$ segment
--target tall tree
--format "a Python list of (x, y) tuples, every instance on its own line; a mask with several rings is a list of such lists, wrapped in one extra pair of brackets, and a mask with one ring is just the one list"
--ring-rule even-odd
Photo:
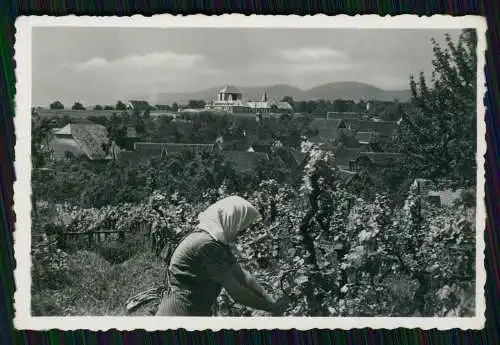
[(49, 106), (50, 109), (64, 109), (64, 105), (59, 101), (54, 101), (56, 102), (51, 103)]
[(126, 110), (126, 106), (122, 101), (118, 101), (115, 107), (117, 111), (118, 110)]
[(125, 147), (126, 143), (127, 129), (126, 125), (123, 122), (116, 114), (113, 114), (107, 126), (108, 138), (108, 143), (106, 151), (110, 148), (113, 142), (121, 148)]
[(415, 111), (403, 114), (397, 140), (400, 150), (407, 156), (407, 166), (412, 176), (425, 178), (453, 180), (458, 185), (470, 186), (475, 184), (476, 166), (475, 158), (476, 152), (476, 71), (477, 59), (476, 54), (477, 38), (475, 30), (467, 29), (462, 32), (457, 43), (453, 42), (449, 35), (446, 35), (446, 46), (442, 47), (434, 40), (432, 40), (434, 56), (431, 87), (427, 82), (422, 72), (417, 82), (414, 78), (409, 79), (412, 93), (412, 101)]
[(294, 107), (294, 101), (292, 97), (290, 96), (285, 96), (282, 100), (282, 102), (286, 102), (290, 104), (292, 107), (293, 109)]
[(78, 102), (75, 102), (73, 106), (72, 105), (72, 110), (85, 110), (85, 108), (82, 103)]

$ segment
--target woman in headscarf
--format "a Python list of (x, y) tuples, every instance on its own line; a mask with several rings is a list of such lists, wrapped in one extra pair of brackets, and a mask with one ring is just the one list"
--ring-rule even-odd
[(281, 307), (256, 281), (253, 277), (238, 264), (231, 250), (239, 233), (257, 220), (260, 216), (255, 207), (243, 198), (236, 196), (230, 196), (213, 204), (198, 216), (199, 224), (193, 232), (183, 239), (172, 254), (168, 271), (170, 286), (170, 290), (163, 298), (156, 315), (161, 316), (212, 316), (212, 307), (223, 287), (238, 302), (253, 308), (271, 312), (275, 312)]

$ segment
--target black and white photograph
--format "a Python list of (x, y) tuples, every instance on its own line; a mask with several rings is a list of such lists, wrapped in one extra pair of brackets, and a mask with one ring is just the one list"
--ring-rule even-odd
[(184, 327), (188, 329), (224, 328), (357, 327), (481, 327), (484, 320), (484, 132), (484, 23), (473, 17), (352, 18), (222, 17), (171, 17), (155, 18), (27, 17), (19, 23), (16, 53), (18, 84), (16, 126), (16, 265), (16, 323), (32, 327), (118, 329)]

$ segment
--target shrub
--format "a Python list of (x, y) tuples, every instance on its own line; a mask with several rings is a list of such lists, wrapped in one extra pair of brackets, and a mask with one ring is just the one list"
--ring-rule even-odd
[(113, 240), (97, 244), (95, 249), (98, 254), (107, 261), (112, 264), (118, 264), (122, 263), (126, 261), (138, 253), (147, 249), (147, 247), (144, 242), (144, 236), (139, 233), (128, 232), (122, 240)]
[(96, 252), (101, 256), (107, 261), (112, 264), (118, 264), (123, 262), (131, 258), (135, 254), (130, 249), (129, 243), (111, 242), (110, 243), (100, 244), (96, 245)]

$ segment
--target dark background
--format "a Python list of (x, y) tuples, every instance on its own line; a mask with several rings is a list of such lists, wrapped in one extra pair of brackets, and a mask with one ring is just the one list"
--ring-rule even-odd
[[(499, 28), (500, 3), (494, 0), (442, 1), (401, 1), (361, 0), (269, 1), (210, 1), (204, 0), (192, 1), (137, 1), (98, 0), (88, 1), (0, 1), (1, 26), (0, 31), (1, 66), (0, 71), (0, 171), (1, 212), (0, 253), (0, 344), (172, 344), (395, 344), (500, 344), (499, 325), (500, 269), (498, 251), (500, 247), (500, 204), (496, 202), (496, 194), (500, 192), (498, 139), (499, 135), (499, 89), (498, 84), (500, 52)], [(209, 14), (237, 13), (252, 14), (294, 14), (303, 15), (321, 13), (330, 15), (339, 14), (377, 14), (384, 15), (409, 14), (428, 15), (439, 14), (462, 15), (473, 14), (486, 16), (488, 24), (486, 64), (486, 76), (488, 92), (485, 98), (487, 130), (486, 181), (486, 202), (488, 219), (486, 225), (486, 257), (485, 264), (488, 277), (486, 287), (487, 318), (485, 330), (479, 331), (468, 331), (452, 330), (448, 331), (409, 329), (383, 330), (360, 329), (345, 331), (314, 330), (301, 332), (295, 330), (279, 331), (259, 331), (253, 330), (209, 332), (187, 332), (183, 330), (147, 333), (143, 331), (121, 332), (114, 330), (103, 332), (76, 331), (64, 332), (53, 330), (43, 332), (21, 331), (13, 329), (13, 295), (15, 288), (13, 272), (15, 265), (13, 249), (13, 236), (15, 217), (13, 212), (14, 152), (15, 138), (13, 124), (15, 89), (15, 64), (13, 60), (15, 31), (14, 24), (16, 18), (21, 15), (130, 15), (139, 13), (145, 15), (167, 13), (188, 15), (200, 13)]]

